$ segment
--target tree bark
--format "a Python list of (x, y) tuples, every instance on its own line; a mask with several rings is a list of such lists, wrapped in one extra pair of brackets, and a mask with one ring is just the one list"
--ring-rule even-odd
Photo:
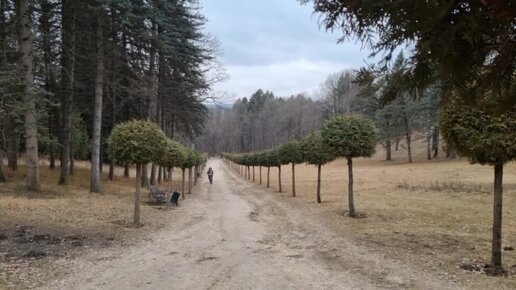
[(403, 118), (405, 127), (405, 131), (407, 144), (407, 148), (409, 163), (411, 163), (413, 162), (412, 158), (411, 145), (411, 134), (408, 117), (405, 115)]
[(185, 168), (182, 168), (182, 189), (181, 196), (182, 194), (182, 199), (185, 200)]
[(133, 222), (135, 226), (140, 226), (140, 196), (141, 188), (142, 164), (137, 163), (136, 166), (136, 180), (135, 189), (136, 187), (134, 199), (135, 204), (134, 205), (134, 211)]
[(63, 60), (63, 66), (62, 79), (64, 87), (62, 114), (62, 143), (61, 166), (60, 178), (58, 184), (60, 185), (64, 185), (68, 184), (70, 175), (70, 163), (72, 152), (71, 144), (72, 124), (72, 112), (74, 89), (73, 91), (75, 63), (75, 48), (76, 4), (76, 0), (68, 0), (63, 2), (63, 46), (62, 50)]
[(392, 148), (391, 140), (387, 140), (386, 143), (386, 161), (392, 161), (392, 150), (391, 146)]
[(435, 158), (438, 156), (439, 148), (439, 129), (438, 127), (434, 127), (433, 137), (432, 138), (432, 142), (433, 158)]
[(190, 168), (192, 167), (188, 168), (188, 194), (191, 194), (192, 184), (192, 168)]
[(278, 166), (278, 175), (279, 181), (278, 179), (279, 185), (279, 191), (281, 194), (282, 190), (281, 175), (281, 166), (282, 165)]
[(9, 113), (5, 111), (5, 133), (7, 149), (7, 167), (16, 172), (18, 163), (18, 148), (17, 135), (15, 130), (14, 117)]
[(0, 182), (6, 182), (6, 179), (3, 172), (3, 152), (1, 148), (0, 149)]
[(295, 163), (292, 163), (292, 191), (293, 197), (296, 197), (296, 193), (295, 180)]
[(23, 92), (24, 96), (25, 112), (25, 129), (26, 163), (27, 170), (26, 185), (28, 191), (40, 191), (39, 161), (38, 152), (37, 126), (36, 111), (36, 102), (33, 90), (34, 83), (33, 66), (33, 42), (31, 13), (28, 4), (28, 0), (20, 0), (19, 4), (20, 14), (20, 44), (21, 62), (24, 74), (23, 76), (24, 88)]
[(96, 44), (96, 67), (95, 90), (93, 125), (92, 147), (91, 154), (91, 163), (90, 192), (100, 193), (101, 189), (100, 166), (102, 166), (100, 153), (101, 141), (102, 106), (103, 100), (104, 74), (104, 58), (103, 29), (102, 25), (103, 23), (101, 7), (97, 7)]
[(348, 194), (349, 212), (349, 216), (351, 217), (355, 217), (356, 215), (354, 203), (353, 181), (352, 159), (351, 157), (347, 157), (348, 169)]
[(492, 251), (491, 266), (495, 268), (502, 268), (502, 214), (503, 192), (503, 163), (497, 162), (494, 168), (494, 194), (493, 217), (493, 230), (492, 247)]
[(158, 169), (158, 174), (157, 183), (160, 184), (162, 183), (162, 173), (163, 171), (161, 170), (165, 170), (161, 167), (163, 166), (159, 166)]
[(265, 187), (269, 188), (270, 186), (269, 178), (270, 176), (270, 167), (267, 167), (267, 186)]
[(262, 182), (262, 166), (259, 166), (259, 183), (261, 186)]
[(124, 176), (125, 178), (129, 178), (130, 177), (129, 168), (129, 164), (127, 161), (124, 166)]
[(156, 185), (156, 166), (153, 162), (151, 166), (150, 183), (152, 185)]
[(320, 188), (321, 190), (321, 169), (322, 165), (320, 163), (318, 166), (317, 187), (317, 191), (316, 193), (317, 199), (317, 203), (321, 203)]
[(148, 164), (143, 164), (142, 171), (142, 186), (147, 187), (149, 186), (148, 169), (147, 171)]
[(255, 166), (253, 166), (252, 169), (253, 174), (252, 175), (252, 181), (255, 182)]
[(427, 160), (432, 160), (432, 147), (431, 149), (432, 143), (431, 145), (432, 138), (431, 134), (428, 134), (427, 139)]

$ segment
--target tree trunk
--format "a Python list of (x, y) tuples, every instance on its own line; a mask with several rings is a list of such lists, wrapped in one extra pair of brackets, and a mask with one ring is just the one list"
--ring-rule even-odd
[(149, 186), (148, 169), (147, 171), (148, 164), (143, 164), (142, 171), (142, 185), (143, 187), (147, 187)]
[(253, 166), (252, 169), (253, 174), (252, 175), (252, 181), (255, 182), (255, 166)]
[(6, 179), (3, 172), (3, 152), (1, 148), (0, 149), (0, 182), (6, 182)]
[(409, 163), (411, 163), (413, 162), (412, 158), (411, 145), (411, 132), (409, 124), (408, 117), (405, 115), (403, 118), (405, 127), (405, 131), (407, 144), (407, 148)]
[(188, 194), (191, 194), (192, 184), (192, 168), (190, 168), (192, 167), (188, 168)]
[(503, 191), (503, 163), (497, 162), (494, 168), (494, 195), (493, 218), (493, 228), (492, 249), (491, 266), (494, 268), (502, 268), (502, 213)]
[(321, 169), (322, 165), (320, 163), (318, 166), (317, 184), (317, 190), (316, 194), (317, 198), (317, 203), (321, 203), (320, 188), (321, 190)]
[(17, 135), (15, 130), (14, 117), (9, 113), (5, 111), (5, 130), (6, 134), (5, 134), (7, 146), (7, 160), (8, 166), (11, 170), (15, 171), (17, 170), (18, 148)]
[(182, 193), (182, 199), (185, 200), (185, 168), (182, 168), (182, 190), (181, 195)]
[(72, 148), (71, 140), (72, 128), (72, 110), (74, 90), (73, 91), (75, 63), (75, 39), (76, 13), (75, 0), (68, 0), (63, 2), (62, 14), (63, 30), (63, 39), (62, 46), (63, 64), (62, 79), (64, 87), (63, 95), (62, 116), (62, 143), (61, 166), (60, 178), (58, 184), (60, 185), (64, 185), (68, 184), (70, 175), (70, 159)]
[(266, 187), (269, 188), (270, 186), (269, 178), (270, 176), (270, 167), (267, 167), (267, 183)]
[(100, 166), (102, 166), (100, 153), (101, 143), (101, 134), (102, 112), (104, 77), (104, 59), (103, 28), (102, 26), (103, 22), (100, 7), (97, 7), (96, 44), (96, 67), (95, 90), (93, 125), (91, 160), (91, 173), (90, 192), (100, 193), (101, 189)]
[(398, 151), (399, 149), (399, 138), (396, 138), (395, 151)]
[(296, 195), (295, 178), (295, 163), (292, 163), (292, 192), (294, 198)]
[(26, 163), (27, 170), (26, 185), (28, 191), (40, 191), (41, 187), (40, 185), (37, 130), (36, 105), (35, 95), (33, 91), (34, 80), (33, 69), (33, 48), (32, 23), (30, 10), (28, 4), (28, 0), (20, 0), (19, 4), (20, 14), (20, 44), (21, 62), (24, 74), (23, 76), (24, 88), (23, 92), (24, 96), (23, 100), (25, 105), (25, 129)]
[(431, 149), (432, 143), (431, 145), (432, 138), (431, 134), (428, 134), (427, 139), (427, 160), (432, 160), (432, 147)]
[(438, 127), (434, 127), (433, 137), (432, 138), (432, 142), (433, 158), (435, 158), (438, 156), (439, 148), (439, 129)]
[(108, 175), (108, 179), (112, 181), (114, 180), (115, 176), (115, 161), (116, 160), (112, 159), (111, 158), (110, 163)]
[(156, 181), (156, 167), (154, 163), (151, 164), (150, 182), (151, 185), (155, 185), (157, 184)]
[(278, 179), (279, 185), (279, 191), (281, 194), (282, 190), (281, 175), (281, 166), (282, 165), (278, 166), (278, 175), (279, 181)]
[(387, 140), (386, 143), (386, 161), (392, 161), (392, 150), (391, 146), (392, 148), (391, 140)]
[(125, 178), (129, 178), (130, 177), (129, 168), (129, 164), (127, 161), (124, 166), (124, 176)]
[[(172, 174), (173, 168), (168, 168), (168, 174), (167, 178), (168, 184), (168, 192), (172, 192)], [(165, 173), (165, 170), (164, 171)]]
[(349, 212), (349, 216), (351, 217), (355, 217), (356, 215), (354, 203), (353, 181), (352, 161), (352, 157), (347, 157), (348, 169), (348, 192)]
[(262, 182), (262, 166), (259, 166), (259, 183), (261, 186)]
[(160, 184), (162, 183), (162, 170), (164, 170), (161, 165), (160, 167), (159, 165), (158, 170), (158, 177), (157, 181), (159, 185)]
[(142, 170), (142, 164), (137, 163), (136, 166), (136, 181), (135, 185), (136, 191), (135, 189), (134, 203), (135, 201), (134, 207), (134, 211), (133, 222), (135, 226), (139, 226), (140, 224), (140, 198)]

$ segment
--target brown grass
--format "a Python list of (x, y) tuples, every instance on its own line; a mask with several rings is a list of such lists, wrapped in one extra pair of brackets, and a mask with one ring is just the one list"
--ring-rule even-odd
[[(302, 164), (296, 167), (296, 186), (297, 196), (295, 200), (305, 209), (325, 217), (325, 222), (352, 239), (358, 244), (362, 244), (380, 253), (413, 265), (427, 271), (441, 270), (452, 275), (460, 275), (462, 281), (473, 281), (481, 287), (516, 289), (516, 277), (502, 278), (490, 278), (484, 275), (476, 275), (462, 271), (458, 267), (462, 260), (490, 261), (493, 193), (493, 168), (488, 166), (472, 165), (465, 160), (442, 160), (428, 161), (424, 160), (426, 155), (422, 151), (417, 153), (414, 164), (403, 163), (406, 159), (403, 152), (398, 152), (394, 162), (383, 161), (383, 151), (370, 159), (357, 159), (354, 163), (355, 205), (357, 210), (368, 217), (364, 219), (353, 219), (342, 216), (347, 210), (347, 184), (348, 180), (346, 160), (338, 160), (322, 168), (322, 204), (317, 204), (315, 196), (317, 167)], [(506, 166), (504, 176), (503, 246), (516, 246), (516, 163), (511, 163)], [(291, 196), (291, 166), (282, 166), (283, 197)], [(507, 268), (516, 267), (516, 251), (503, 251), (503, 263)], [(277, 192), (278, 188), (277, 169), (271, 169), (271, 189)], [(265, 181), (265, 169), (262, 174)]]

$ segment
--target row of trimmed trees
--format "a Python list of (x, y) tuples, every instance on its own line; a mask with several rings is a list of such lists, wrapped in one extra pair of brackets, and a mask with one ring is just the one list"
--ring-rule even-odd
[[(168, 138), (157, 124), (149, 121), (139, 120), (131, 120), (118, 124), (113, 130), (107, 141), (109, 154), (118, 161), (136, 164), (136, 173), (134, 215), (134, 225), (140, 225), (140, 194), (142, 182), (142, 175), (143, 167), (152, 162), (161, 166), (166, 169), (169, 191), (171, 190), (172, 172), (174, 167), (182, 169), (182, 199), (185, 200), (185, 177), (186, 169), (188, 169), (188, 193), (191, 193), (192, 183), (197, 181), (197, 174), (204, 166), (209, 156), (185, 147), (175, 140)], [(194, 178), (191, 171), (195, 171), (195, 176)]]
[(356, 217), (354, 202), (353, 177), (353, 158), (360, 157), (369, 157), (374, 154), (377, 142), (377, 131), (373, 121), (363, 115), (338, 115), (327, 121), (319, 132), (313, 132), (301, 141), (289, 141), (273, 149), (258, 152), (238, 154), (223, 153), (223, 158), (231, 162), (232, 166), (247, 178), (251, 180), (251, 166), (253, 170), (253, 182), (254, 180), (254, 168), (258, 165), (260, 172), (260, 184), (262, 183), (261, 172), (262, 167), (267, 167), (267, 187), (269, 187), (270, 167), (278, 167), (279, 191), (282, 192), (281, 173), (282, 165), (292, 164), (292, 194), (296, 197), (295, 176), (295, 165), (305, 163), (317, 166), (318, 170), (316, 194), (318, 203), (321, 202), (320, 190), (321, 178), (321, 166), (339, 157), (347, 158), (348, 167), (348, 184), (349, 216)]

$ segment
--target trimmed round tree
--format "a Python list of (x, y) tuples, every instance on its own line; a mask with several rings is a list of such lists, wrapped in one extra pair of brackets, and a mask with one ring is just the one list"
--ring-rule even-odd
[(186, 169), (189, 169), (188, 188), (188, 193), (191, 194), (191, 171), (192, 167), (196, 165), (197, 159), (197, 155), (195, 151), (191, 149), (187, 149), (186, 152), (186, 157), (184, 161), (181, 166), (182, 172), (182, 198), (184, 201), (185, 197), (185, 173)]
[(172, 173), (173, 167), (181, 167), (186, 158), (186, 152), (184, 147), (178, 142), (172, 139), (168, 138), (167, 143), (166, 149), (162, 157), (157, 163), (165, 168), (166, 168), (168, 177), (168, 190), (171, 191)]
[(134, 216), (134, 225), (140, 225), (140, 198), (142, 169), (142, 165), (151, 162), (159, 160), (164, 154), (167, 144), (167, 138), (158, 125), (152, 122), (141, 120), (131, 120), (117, 125), (112, 131), (107, 141), (108, 149), (111, 157), (122, 162), (136, 163), (136, 176)]
[(302, 143), (296, 140), (292, 140), (283, 144), (279, 148), (279, 157), (282, 164), (292, 164), (292, 194), (295, 198), (296, 195), (295, 178), (295, 165), (305, 162), (305, 159), (302, 148)]
[(467, 157), (471, 163), (478, 163), (484, 165), (489, 165), (494, 167), (494, 195), (493, 218), (493, 230), (492, 245), (491, 270), (495, 275), (502, 270), (502, 214), (503, 180), (503, 170), (506, 163), (516, 159), (516, 113), (516, 108), (509, 109), (505, 114), (498, 115), (489, 113), (467, 105), (454, 101), (452, 101), (442, 109), (440, 119), (440, 127), (448, 146), (451, 146), (460, 156)]
[(326, 122), (321, 130), (321, 135), (324, 143), (335, 150), (336, 156), (341, 156), (347, 159), (348, 167), (348, 191), (349, 217), (355, 217), (356, 215), (354, 204), (353, 179), (353, 163), (352, 159), (358, 157), (369, 157), (374, 154), (377, 141), (377, 131), (373, 121), (366, 117), (361, 115), (338, 115)]
[(320, 132), (313, 132), (303, 140), (302, 145), (303, 154), (305, 157), (307, 163), (312, 165), (316, 165), (318, 169), (316, 194), (317, 202), (321, 204), (321, 194), (320, 196), (321, 188), (321, 167), (326, 164), (336, 159), (336, 155), (334, 149), (325, 144), (322, 139)]

